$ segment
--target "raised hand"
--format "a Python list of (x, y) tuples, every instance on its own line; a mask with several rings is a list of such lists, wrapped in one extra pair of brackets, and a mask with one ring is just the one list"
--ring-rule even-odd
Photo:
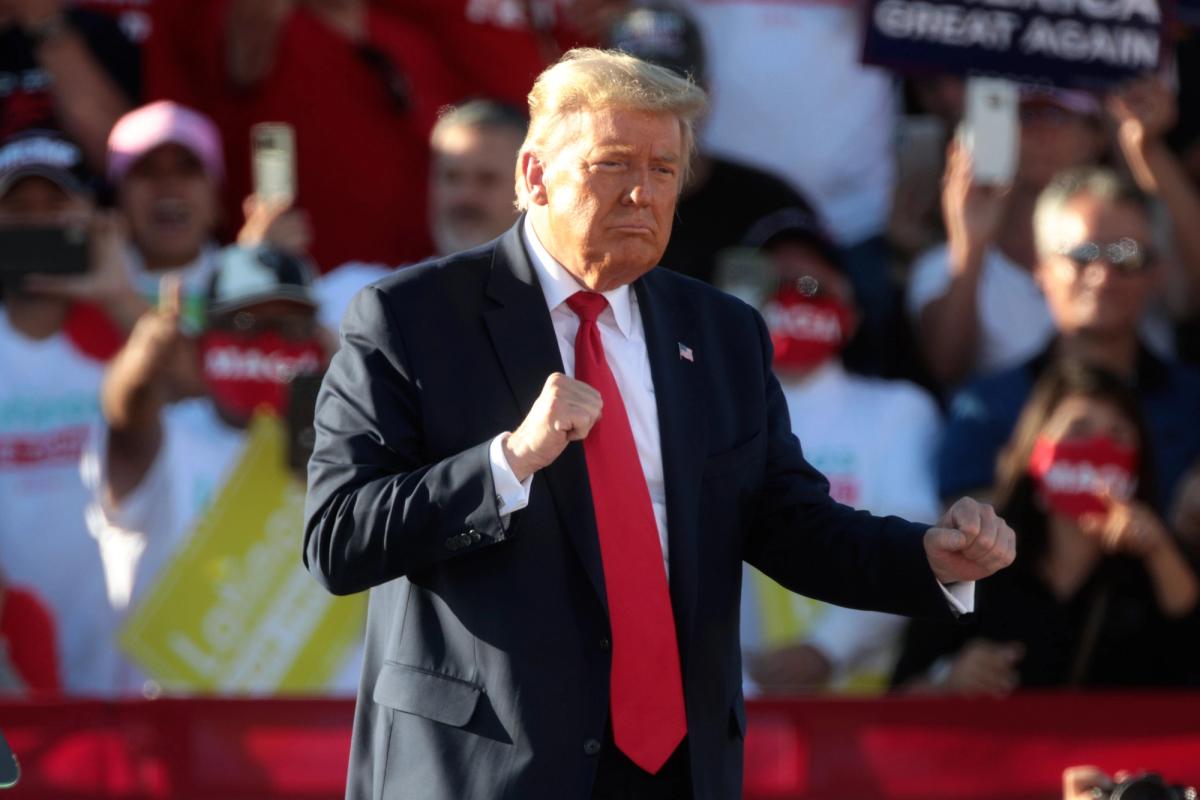
[(1109, 495), (1107, 499), (1109, 506), (1107, 513), (1085, 514), (1079, 521), (1079, 528), (1086, 535), (1096, 540), (1106, 553), (1122, 553), (1145, 559), (1168, 542), (1170, 537), (1164, 525), (1155, 513), (1143, 504), (1136, 501), (1122, 501)]
[(1002, 223), (1008, 200), (1008, 187), (981, 185), (974, 181), (970, 153), (956, 141), (952, 141), (948, 149), (942, 191), (942, 210), (947, 232), (952, 267), (964, 268), (969, 265), (980, 266), (984, 251), (995, 241)]
[(929, 529), (924, 536), (924, 546), (929, 563), (937, 579), (943, 583), (980, 580), (1011, 564), (1015, 557), (1015, 535), (1011, 528), (998, 516), (990, 505), (980, 503), (969, 497), (964, 497), (954, 503), (935, 527)]

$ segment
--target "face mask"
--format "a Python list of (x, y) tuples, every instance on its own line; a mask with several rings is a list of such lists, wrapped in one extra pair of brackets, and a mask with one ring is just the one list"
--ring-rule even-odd
[(810, 371), (840, 352), (845, 344), (852, 326), (853, 314), (848, 306), (835, 297), (810, 298), (789, 285), (781, 290), (763, 306), (764, 316), (775, 352), (774, 364), (777, 369), (796, 371)]
[(289, 340), (274, 332), (258, 333), (249, 337), (222, 331), (211, 331), (204, 334), (200, 342), (203, 376), (211, 398), (227, 414), (236, 419), (249, 419), (257, 409), (264, 408), (282, 417), (287, 409), (289, 381), (297, 375), (318, 373), (322, 368), (323, 351), (316, 339)]
[(1076, 521), (1085, 514), (1106, 512), (1109, 505), (1106, 499), (1106, 490), (1115, 500), (1126, 501), (1132, 498), (1136, 485), (1137, 451), (1103, 436), (1055, 442), (1041, 436), (1036, 440), (1029, 462), (1029, 473), (1036, 483), (1039, 495), (1050, 511)]

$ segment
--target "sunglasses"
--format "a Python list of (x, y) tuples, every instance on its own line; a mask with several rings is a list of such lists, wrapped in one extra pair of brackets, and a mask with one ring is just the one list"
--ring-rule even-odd
[(1087, 241), (1060, 250), (1060, 254), (1069, 259), (1077, 269), (1082, 269), (1092, 263), (1101, 261), (1124, 274), (1131, 275), (1143, 272), (1150, 268), (1155, 262), (1155, 254), (1151, 247), (1131, 238), (1122, 238), (1115, 242), (1109, 243)]
[(269, 333), (275, 333), (288, 340), (299, 341), (310, 339), (317, 335), (318, 324), (315, 319), (303, 317), (261, 318), (248, 311), (239, 311), (231, 316), (210, 320), (210, 328), (247, 337)]

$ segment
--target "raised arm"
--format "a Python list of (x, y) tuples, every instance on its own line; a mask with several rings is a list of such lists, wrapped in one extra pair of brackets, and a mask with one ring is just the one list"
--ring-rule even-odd
[(1200, 219), (1200, 192), (1180, 161), (1168, 147), (1165, 137), (1175, 123), (1176, 115), (1174, 98), (1171, 91), (1160, 78), (1147, 78), (1110, 97), (1108, 107), (1118, 124), (1118, 139), (1123, 153), (1133, 175), (1142, 190), (1159, 198), (1167, 209), (1179, 258), (1186, 272), (1191, 290), (1192, 306), (1200, 306), (1200, 227), (1195, 222)]
[(973, 181), (969, 154), (953, 142), (949, 150), (942, 192), (942, 204), (948, 239), (947, 254), (950, 279), (946, 290), (923, 308), (918, 317), (919, 340), (927, 366), (942, 386), (951, 388), (969, 374), (975, 360), (979, 338), (978, 288), (987, 251), (997, 235), (1005, 207), (1005, 193), (997, 187), (977, 185)]
[(138, 319), (128, 340), (109, 366), (101, 389), (101, 407), (108, 429), (106, 476), (108, 485), (101, 488), (115, 506), (138, 487), (154, 462), (162, 445), (161, 411), (174, 392), (172, 363), (188, 357), (187, 345), (179, 329), (179, 285), (177, 281), (165, 282), (161, 307), (147, 311)]

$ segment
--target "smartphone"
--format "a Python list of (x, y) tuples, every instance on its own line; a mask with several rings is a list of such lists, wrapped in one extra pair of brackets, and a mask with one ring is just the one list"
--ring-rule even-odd
[(271, 122), (256, 124), (251, 129), (251, 138), (254, 192), (260, 200), (292, 199), (296, 197), (297, 182), (296, 175), (295, 136), (293, 127), (286, 123)]
[(20, 775), (19, 765), (15, 756), (1, 733), (0, 734), (0, 789), (7, 789), (15, 786), (19, 779)]
[(32, 273), (73, 274), (87, 272), (89, 264), (89, 238), (86, 223), (68, 225), (0, 226), (0, 276), (17, 277)]
[(1013, 82), (995, 78), (971, 77), (966, 81), (964, 117), (958, 132), (960, 144), (970, 153), (974, 179), (977, 183), (987, 185), (1008, 185), (1013, 179), (1016, 168), (1020, 136), (1018, 87)]
[(323, 373), (298, 375), (290, 381), (286, 422), (288, 430), (288, 448), (287, 457), (288, 465), (293, 471), (305, 472), (315, 444), (315, 432), (314, 421), (317, 397), (323, 378)]
[(777, 271), (769, 257), (756, 248), (730, 247), (722, 250), (717, 254), (714, 275), (714, 285), (727, 293), (737, 297), (753, 307), (761, 309), (765, 302), (778, 290), (779, 280)]

